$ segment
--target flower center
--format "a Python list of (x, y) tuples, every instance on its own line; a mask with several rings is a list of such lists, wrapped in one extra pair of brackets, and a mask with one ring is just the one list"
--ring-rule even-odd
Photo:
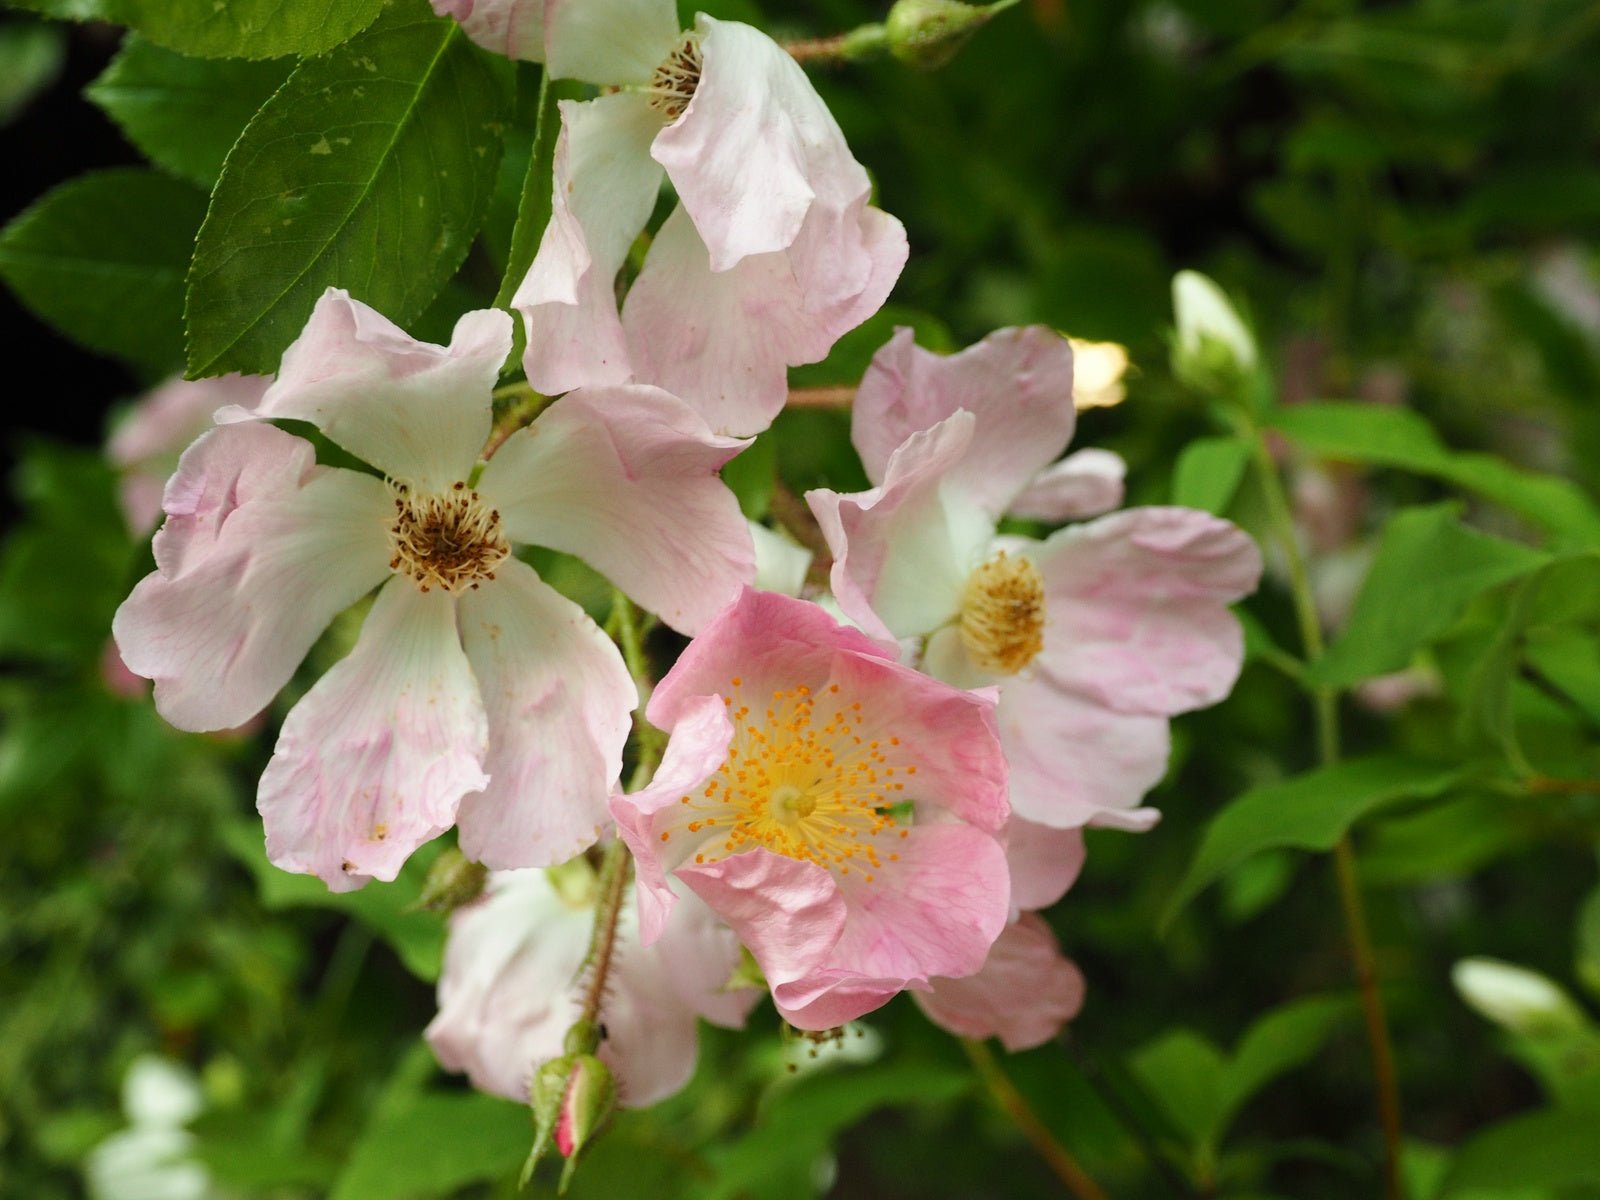
[(661, 65), (656, 68), (647, 92), (650, 104), (661, 113), (669, 123), (675, 121), (682, 115), (695, 93), (701, 78), (701, 56), (698, 35), (690, 30)]
[(697, 796), (684, 795), (680, 802), (695, 814), (686, 827), (691, 835), (713, 830), (694, 857), (699, 864), (758, 847), (787, 857), (808, 861), (844, 877), (855, 867), (868, 883), (885, 860), (898, 861), (899, 854), (885, 850), (884, 841), (908, 836), (900, 821), (910, 810), (903, 797), (906, 778), (916, 775), (917, 766), (907, 762), (898, 737), (871, 738), (861, 733), (863, 704), (841, 700), (839, 684), (830, 684), (818, 698), (807, 685), (772, 692), (759, 712), (744, 700), (741, 679), (734, 678), (731, 695), (724, 696), (735, 731), (726, 760)]
[(1003, 550), (972, 573), (965, 586), (959, 620), (960, 637), (972, 660), (980, 667), (995, 674), (1016, 674), (1042, 650), (1045, 613), (1044, 587), (1040, 571), (1030, 559), (1010, 556)]
[(396, 514), (389, 530), (392, 551), (390, 568), (412, 579), (423, 593), (436, 586), (452, 593), (477, 588), (482, 581), (495, 579), (495, 570), (510, 554), (510, 547), (501, 531), (499, 513), (484, 506), (478, 492), (469, 490), (464, 482), (456, 482), (448, 493), (418, 493), (404, 484), (391, 484)]

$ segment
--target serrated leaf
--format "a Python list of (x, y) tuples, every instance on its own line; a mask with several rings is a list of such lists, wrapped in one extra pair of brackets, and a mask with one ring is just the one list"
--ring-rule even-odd
[(1455, 505), (1445, 504), (1408, 510), (1393, 518), (1384, 532), (1371, 567), (1340, 638), (1308, 673), (1314, 682), (1340, 687), (1406, 667), (1418, 649), (1446, 631), (1479, 593), (1527, 574), (1549, 560), (1546, 555), (1529, 547), (1478, 532), (1460, 523)]
[(1210, 437), (1191, 442), (1179, 456), (1174, 468), (1171, 503), (1221, 515), (1225, 513), (1242, 480), (1249, 461), (1250, 449), (1248, 444), (1232, 437)]
[(85, 347), (128, 360), (154, 373), (174, 369), (182, 359), (183, 274), (205, 209), (205, 195), (187, 184), (147, 169), (123, 168), (85, 174), (52, 190), (0, 232), (0, 274), (33, 313)]
[(129, 36), (115, 59), (84, 93), (113, 120), (129, 140), (153, 163), (210, 189), (221, 172), (225, 158), (247, 123), (285, 80), (294, 64), (288, 62), (197, 59), (186, 57), (134, 35)]
[(1303, 449), (1329, 457), (1407, 470), (1449, 482), (1501, 505), (1574, 545), (1600, 545), (1600, 511), (1571, 481), (1527, 471), (1488, 454), (1448, 450), (1425, 419), (1412, 410), (1345, 403), (1328, 403), (1286, 407), (1273, 414), (1269, 423)]
[(1379, 755), (1336, 764), (1282, 781), (1252, 788), (1231, 803), (1209, 823), (1194, 857), (1162, 920), (1164, 925), (1198, 893), (1238, 863), (1263, 850), (1277, 848), (1329, 851), (1358, 819), (1380, 807), (1405, 798), (1439, 796), (1462, 776), (1460, 768), (1423, 762), (1397, 755)]
[(416, 319), (460, 265), (484, 216), (497, 176), (502, 136), (510, 112), (510, 64), (478, 53), (453, 22), (436, 20), (424, 6), (405, 3), (328, 56), (302, 63), (244, 131), (218, 182), (196, 247), (187, 300), (189, 373), (195, 377), (231, 371), (275, 372), (284, 348), (299, 334), (317, 299), (329, 287), (341, 287), (401, 325)]
[(319, 55), (337, 46), (373, 23), (383, 8), (385, 0), (113, 0), (105, 0), (106, 15), (163, 46), (195, 57), (264, 59), (292, 55)]

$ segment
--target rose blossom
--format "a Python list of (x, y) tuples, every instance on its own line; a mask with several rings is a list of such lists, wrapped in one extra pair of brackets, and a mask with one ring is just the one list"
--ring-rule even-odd
[[(157, 709), (180, 729), (207, 730), (240, 725), (273, 698), (333, 616), (378, 589), (356, 645), (290, 711), (257, 793), (271, 860), (287, 870), (316, 874), (338, 891), (394, 876), (411, 851), (456, 822), (466, 853), (496, 868), (563, 862), (599, 836), (637, 693), (617, 650), (590, 619), (510, 552), (512, 541), (532, 541), (582, 555), (669, 623), (687, 633), (706, 620), (753, 570), (749, 536), (733, 498), (714, 473), (741, 443), (712, 435), (697, 415), (659, 389), (636, 386), (591, 389), (565, 397), (503, 443), (477, 475), (491, 423), (491, 391), (510, 346), (510, 318), (492, 310), (464, 315), (448, 348), (415, 341), (372, 309), (331, 288), (284, 359), (278, 378), (254, 409), (223, 409), (214, 428), (185, 453), (163, 499), (169, 517), (154, 541), (156, 565), (117, 612), (113, 631), (129, 669), (154, 680)], [(384, 475), (317, 465), (312, 444), (263, 422), (270, 417), (305, 420)]]

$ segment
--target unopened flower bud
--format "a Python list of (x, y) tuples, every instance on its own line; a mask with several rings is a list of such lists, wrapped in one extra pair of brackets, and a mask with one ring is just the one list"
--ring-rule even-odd
[(1516, 1034), (1527, 1036), (1546, 1036), (1580, 1032), (1588, 1025), (1585, 1015), (1564, 991), (1543, 975), (1509, 963), (1486, 957), (1476, 957), (1458, 961), (1452, 969), (1452, 982), (1466, 1003), (1486, 1018)]
[(598, 1026), (591, 1019), (581, 1018), (567, 1031), (564, 1054), (539, 1065), (534, 1074), (528, 1094), (536, 1131), (535, 1142), (524, 1165), (520, 1181), (525, 1185), (538, 1162), (553, 1144), (566, 1161), (559, 1188), (564, 1193), (582, 1149), (608, 1120), (616, 1105), (617, 1086), (609, 1068), (594, 1055), (600, 1040)]
[(449, 848), (439, 855), (430, 868), (415, 907), (420, 909), (448, 914), (478, 898), (482, 894), (488, 875), (487, 868), (480, 863), (469, 860), (459, 849)]
[(1173, 374), (1196, 389), (1210, 393), (1228, 392), (1255, 369), (1258, 357), (1254, 338), (1220, 287), (1206, 276), (1194, 271), (1180, 271), (1174, 278), (1172, 286), (1177, 332), (1173, 353)]
[(972, 34), (998, 12), (1014, 4), (1017, 0), (1005, 0), (985, 5), (974, 5), (951, 0), (897, 0), (889, 13), (884, 26), (886, 44), (891, 55), (902, 63), (925, 69), (936, 69), (948, 63), (960, 50)]

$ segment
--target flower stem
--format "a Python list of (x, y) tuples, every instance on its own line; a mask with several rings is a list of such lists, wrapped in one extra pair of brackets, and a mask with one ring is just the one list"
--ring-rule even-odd
[(806, 65), (813, 64), (835, 65), (873, 57), (886, 46), (886, 30), (882, 24), (866, 24), (842, 34), (819, 38), (799, 40), (785, 43), (783, 47), (796, 61)]
[(962, 1048), (999, 1108), (1011, 1119), (1076, 1200), (1107, 1200), (1107, 1195), (1051, 1133), (1001, 1068), (985, 1043), (969, 1039), (961, 1039)]
[(625, 843), (619, 838), (614, 838), (605, 848), (600, 871), (599, 897), (596, 906), (594, 927), (587, 959), (590, 969), (581, 1004), (581, 1019), (597, 1023), (606, 992), (606, 985), (615, 950), (618, 925), (632, 863)]
[[(1389, 1032), (1351, 840), (1346, 832), (1334, 848), (1336, 878), (1373, 1064), (1377, 1106), (1384, 1139), (1384, 1193), (1388, 1200), (1402, 1200), (1399, 1166), (1402, 1133), (1398, 1082)], [(1295, 611), (1307, 662), (1312, 667), (1323, 657), (1325, 646), (1306, 563), (1295, 535), (1293, 519), (1280, 474), (1259, 429), (1252, 429), (1254, 457), (1275, 535), (1285, 557)], [(1310, 687), (1319, 760), (1324, 767), (1337, 762), (1340, 753), (1336, 690), (1324, 684), (1314, 683)]]

